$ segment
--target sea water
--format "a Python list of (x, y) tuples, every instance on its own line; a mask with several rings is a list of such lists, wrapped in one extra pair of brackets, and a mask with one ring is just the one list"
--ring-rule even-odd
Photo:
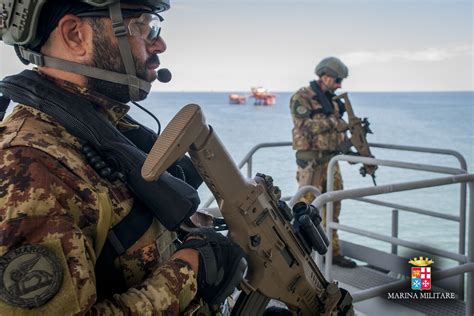
[[(368, 142), (448, 149), (458, 151), (465, 159), (470, 173), (474, 167), (474, 92), (361, 93), (349, 93), (355, 114), (369, 119), (373, 133), (368, 135)], [(288, 92), (277, 93), (277, 103), (273, 106), (254, 106), (250, 97), (246, 105), (228, 105), (228, 93), (160, 93), (154, 92), (142, 104), (159, 118), (164, 128), (181, 107), (189, 103), (198, 103), (202, 108), (208, 124), (212, 126), (228, 150), (235, 162), (239, 163), (252, 147), (262, 142), (291, 142), (292, 121), (288, 104), (292, 94)], [(459, 245), (459, 223), (407, 212), (399, 211), (399, 237), (404, 239), (447, 250), (457, 252)], [(452, 215), (459, 216), (460, 196), (460, 184), (375, 196), (370, 198)], [(297, 190), (294, 150), (289, 146), (261, 149), (255, 155), (253, 161), (253, 176), (257, 171), (274, 177), (274, 183), (280, 187), (284, 196), (293, 195)], [(393, 209), (346, 199), (342, 204), (340, 223), (390, 236)], [(459, 160), (450, 156), (372, 148), (375, 158), (456, 168), (460, 167)], [(376, 173), (377, 184), (381, 185), (448, 176), (441, 174), (380, 166)], [(360, 165), (350, 165), (346, 162), (340, 162), (345, 189), (349, 189), (373, 186), (371, 178), (359, 175)], [(391, 248), (387, 243), (340, 231), (340, 238), (387, 251)], [(156, 124), (152, 118), (136, 108), (131, 108), (132, 115), (149, 127), (156, 130)], [(211, 195), (204, 185), (199, 189), (201, 201), (206, 202)]]

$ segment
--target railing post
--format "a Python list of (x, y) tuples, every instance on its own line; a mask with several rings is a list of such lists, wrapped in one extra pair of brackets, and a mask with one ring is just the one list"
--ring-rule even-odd
[[(474, 200), (474, 180), (469, 183), (469, 205), (468, 230), (468, 243), (467, 256), (468, 262), (474, 262)], [(466, 306), (466, 315), (470, 315), (474, 314), (474, 272), (467, 273), (467, 277)]]
[[(398, 238), (399, 217), (399, 212), (397, 209), (393, 209), (392, 212), (392, 237)], [(398, 255), (398, 245), (394, 244), (392, 244), (391, 247), (391, 253), (396, 255), (397, 253)]]
[[(326, 257), (325, 270), (324, 274), (327, 280), (330, 282), (332, 281), (332, 269), (333, 253), (332, 255), (333, 247), (333, 228), (330, 226), (333, 222), (333, 211), (334, 205), (333, 201), (329, 201), (326, 205), (326, 232), (329, 242), (328, 251), (327, 249)], [(327, 193), (331, 193), (334, 188), (334, 169), (337, 162), (334, 156), (329, 162), (327, 170), (327, 184), (326, 182), (327, 187), (326, 189)]]
[[(466, 254), (466, 213), (467, 201), (466, 197), (467, 197), (467, 183), (461, 183), (460, 190), (460, 206), (459, 215), (460, 219), (459, 224), (459, 254)], [(461, 299), (464, 299), (465, 294), (464, 288), (465, 284), (465, 280), (464, 276), (459, 278), (460, 282), (458, 292), (462, 294)], [(472, 195), (470, 198), (473, 199)]]
[(252, 178), (252, 166), (253, 168), (252, 163), (253, 160), (252, 156), (250, 156), (247, 161), (247, 177), (248, 179)]

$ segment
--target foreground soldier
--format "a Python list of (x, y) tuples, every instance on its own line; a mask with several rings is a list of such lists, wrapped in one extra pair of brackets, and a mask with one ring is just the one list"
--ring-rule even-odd
[(178, 252), (175, 231), (195, 211), (199, 201), (196, 190), (202, 181), (186, 157), (179, 160), (154, 183), (145, 182), (140, 176), (140, 169), (157, 135), (126, 115), (129, 107), (123, 103), (145, 99), (156, 76), (155, 70), (159, 65), (158, 54), (165, 51), (166, 46), (160, 35), (162, 17), (158, 13), (169, 8), (169, 0), (129, 1), (26, 1), (0, 0), (0, 35), (6, 44), (13, 45), (23, 63), (36, 63), (40, 68), (5, 78), (0, 84), (0, 106), (6, 108), (10, 99), (19, 104), (0, 127), (0, 315), (24, 314), (67, 315), (91, 314), (110, 315), (172, 315), (191, 309), (197, 295), (212, 305), (218, 305), (232, 292), (237, 282), (229, 282), (229, 277), (241, 272), (238, 263), (245, 260), (242, 250), (226, 238), (210, 230), (199, 230), (188, 237)]
[[(329, 57), (322, 60), (316, 67), (315, 73), (320, 78), (316, 81), (311, 81), (310, 86), (302, 88), (293, 95), (290, 102), (290, 108), (294, 124), (293, 133), (293, 147), (296, 151), (296, 158), (298, 167), (297, 174), (297, 180), (300, 186), (309, 185), (316, 186), (323, 194), (326, 188), (328, 161), (334, 156), (349, 149), (346, 133), (348, 125), (342, 118), (345, 110), (343, 103), (334, 102), (332, 99), (336, 90), (341, 87), (342, 80), (348, 76), (348, 68), (338, 58)], [(356, 266), (355, 262), (341, 255), (339, 245), (337, 231), (333, 230), (333, 263), (345, 267), (352, 268)], [(336, 163), (334, 170), (334, 190), (343, 190), (343, 185), (339, 165)], [(341, 206), (341, 202), (334, 202), (333, 221), (338, 222)], [(302, 197), (305, 202), (310, 203), (316, 197), (311, 192)]]

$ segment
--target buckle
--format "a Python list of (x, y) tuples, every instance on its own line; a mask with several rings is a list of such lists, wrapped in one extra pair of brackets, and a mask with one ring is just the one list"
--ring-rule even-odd
[(32, 51), (27, 50), (21, 47), (20, 48), (20, 53), (23, 58), (27, 60), (31, 63), (36, 65), (40, 67), (45, 65), (44, 58), (42, 54)]
[(118, 37), (124, 36), (127, 35), (127, 30), (123, 22), (113, 22), (112, 25), (113, 31), (115, 36)]

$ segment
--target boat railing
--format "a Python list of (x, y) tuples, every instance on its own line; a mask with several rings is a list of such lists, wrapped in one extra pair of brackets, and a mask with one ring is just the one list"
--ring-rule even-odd
[[(365, 237), (390, 243), (392, 254), (397, 255), (399, 245), (457, 261), (459, 265), (452, 268), (434, 272), (433, 276), (440, 280), (456, 275), (461, 275), (458, 293), (463, 293), (464, 285), (462, 274), (467, 273), (467, 286), (465, 298), (467, 315), (473, 314), (474, 294), (473, 295), (474, 283), (473, 278), (474, 264), (474, 174), (467, 174), (467, 166), (466, 161), (460, 153), (452, 150), (376, 143), (370, 143), (371, 148), (377, 148), (453, 156), (458, 160), (460, 168), (452, 168), (440, 166), (411, 163), (348, 155), (339, 155), (332, 158), (328, 167), (327, 193), (318, 196), (313, 203), (319, 209), (326, 205), (326, 218), (329, 219), (326, 227), (329, 239), (332, 240), (332, 230), (336, 229)], [(431, 172), (451, 175), (446, 177), (361, 188), (339, 191), (333, 191), (333, 170), (337, 161), (344, 161)], [(398, 220), (400, 211), (415, 213), (446, 220), (458, 222), (459, 234), (458, 252), (453, 252), (398, 238)], [(366, 198), (367, 196), (425, 188), (445, 185), (459, 183), (461, 187), (460, 194), (459, 215), (451, 215), (415, 207)], [(392, 208), (392, 228), (391, 235), (384, 235), (338, 223), (332, 222), (333, 202), (344, 199), (351, 199), (366, 203)], [(404, 279), (396, 282), (352, 293), (355, 301), (359, 301), (382, 295), (389, 290), (394, 290), (407, 283)], [(240, 169), (247, 163), (247, 177), (252, 178), (253, 156), (258, 150), (265, 148), (291, 146), (292, 142), (274, 142), (272, 143), (261, 143), (253, 147), (238, 165)], [(325, 274), (326, 278), (332, 279), (332, 247), (331, 243), (326, 255)], [(294, 197), (286, 197), (291, 207), (304, 192), (312, 191), (318, 193), (315, 187), (307, 186), (299, 189)], [(467, 183), (469, 186), (470, 198), (469, 211), (468, 236), (468, 254), (465, 256), (466, 231)], [(208, 207), (214, 200), (212, 196), (203, 206)], [(318, 255), (317, 260), (318, 265), (322, 267), (322, 258)], [(212, 209), (218, 214), (218, 209)]]
[[(238, 165), (238, 168), (241, 169), (245, 165), (247, 165), (247, 178), (252, 178), (253, 160), (253, 155), (259, 150), (263, 148), (281, 147), (290, 146), (291, 146), (292, 142), (270, 142), (266, 143), (262, 143), (258, 144), (251, 149), (244, 157)], [(208, 208), (215, 200), (216, 199), (212, 196), (203, 204), (203, 208)]]
[[(437, 278), (442, 279), (456, 274), (467, 273), (466, 302), (466, 311), (469, 316), (473, 313), (474, 291), (474, 198), (474, 174), (468, 174), (466, 170), (429, 165), (418, 164), (345, 155), (339, 155), (332, 158), (329, 163), (328, 170), (327, 192), (317, 197), (312, 204), (320, 210), (326, 204), (327, 232), (330, 245), (326, 256), (325, 275), (326, 279), (332, 279), (332, 231), (336, 229), (367, 237), (372, 239), (379, 240), (436, 255), (458, 261), (460, 265), (456, 267), (439, 271), (442, 275)], [(468, 254), (464, 255), (464, 249), (458, 252), (446, 251), (442, 249), (425, 245), (421, 243), (409, 241), (392, 236), (384, 235), (346, 225), (340, 224), (332, 221), (333, 207), (333, 202), (348, 199), (360, 199), (367, 196), (446, 185), (457, 183), (469, 184), (470, 201), (469, 208), (468, 239), (467, 244)], [(337, 191), (333, 191), (333, 170), (337, 161), (345, 161), (357, 163), (372, 164), (416, 170), (428, 171), (447, 174), (452, 176), (400, 183)], [(404, 207), (397, 205), (399, 210), (409, 211), (429, 216), (436, 217), (448, 220), (461, 221), (466, 216), (452, 216), (430, 211)], [(356, 298), (365, 299), (381, 295), (387, 290), (387, 284), (377, 291), (372, 288), (369, 296), (366, 291), (362, 291), (363, 295), (359, 292), (354, 293)], [(364, 202), (383, 204), (388, 207), (393, 206), (388, 203), (365, 199)], [(396, 283), (392, 284), (395, 290), (400, 284)], [(397, 231), (392, 228), (392, 235)], [(399, 219), (395, 216), (394, 223)], [(319, 264), (323, 261), (318, 257)]]
[[(455, 157), (458, 161), (462, 170), (467, 170), (467, 164), (465, 159), (459, 152), (451, 150), (434, 148), (409, 146), (378, 143), (370, 143), (370, 148), (376, 148), (396, 150), (405, 151), (446, 155)], [(238, 165), (238, 169), (242, 169), (246, 164), (247, 168), (247, 178), (252, 178), (253, 170), (253, 157), (256, 152), (263, 148), (286, 147), (291, 146), (293, 142), (266, 142), (264, 143), (260, 143), (251, 148)], [(460, 200), (460, 216), (459, 223), (460, 238), (459, 249), (461, 253), (464, 253), (465, 245), (465, 237), (466, 193), (466, 183), (461, 183)], [(203, 208), (208, 208), (216, 199), (212, 196), (203, 204)], [(283, 200), (290, 200), (292, 197), (284, 197)], [(410, 208), (408, 206), (401, 206), (400, 209)], [(297, 192), (293, 197), (299, 196)]]

